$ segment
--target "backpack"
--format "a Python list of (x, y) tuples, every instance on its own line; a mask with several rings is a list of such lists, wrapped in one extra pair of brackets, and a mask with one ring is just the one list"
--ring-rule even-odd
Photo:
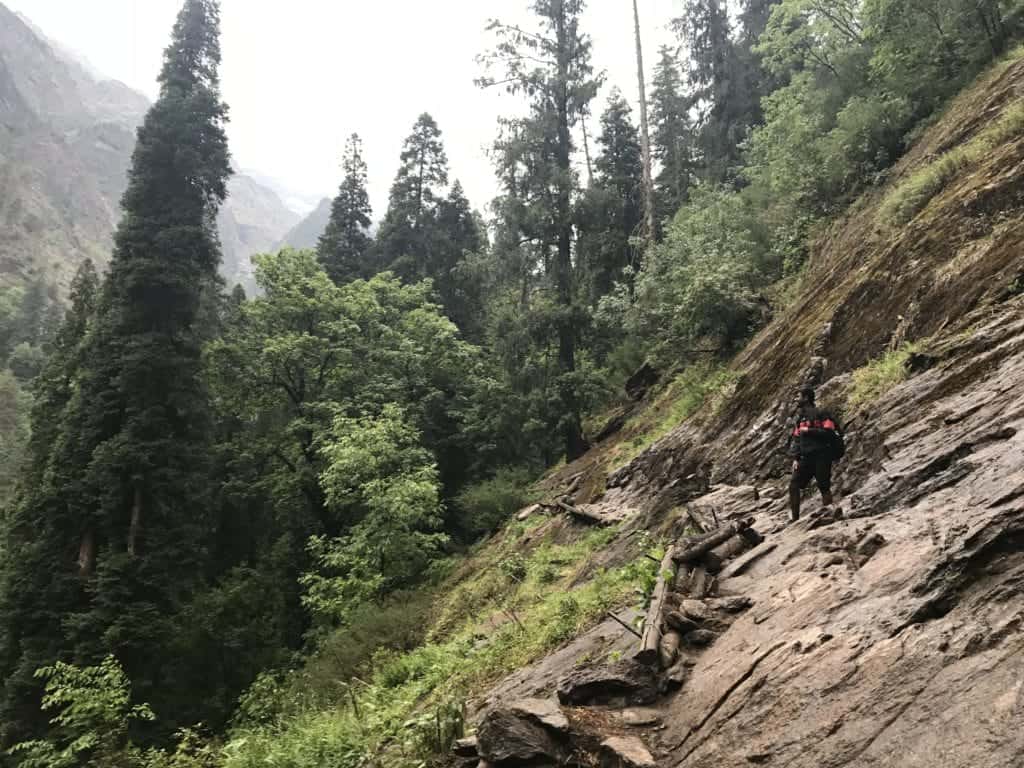
[(830, 437), (830, 445), (833, 461), (840, 461), (845, 455), (846, 449), (845, 440), (842, 434), (836, 430), (832, 430)]

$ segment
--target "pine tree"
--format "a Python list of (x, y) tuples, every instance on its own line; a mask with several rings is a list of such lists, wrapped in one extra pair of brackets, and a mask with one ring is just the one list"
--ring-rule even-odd
[(670, 219), (687, 200), (695, 171), (695, 137), (690, 113), (692, 101), (686, 93), (685, 85), (675, 53), (664, 45), (660, 50), (660, 57), (654, 73), (651, 101), (652, 121), (654, 126), (653, 151), (660, 167), (656, 180), (656, 194), (659, 221)]
[(595, 303), (610, 292), (616, 280), (620, 279), (624, 268), (635, 261), (631, 238), (641, 233), (643, 221), (643, 162), (638, 130), (631, 120), (632, 110), (618, 89), (613, 89), (600, 121), (601, 131), (597, 139), (601, 152), (595, 164), (596, 169), (595, 184), (586, 196), (584, 220), (580, 227), (584, 234), (580, 247), (586, 256), (591, 302)]
[[(208, 518), (205, 475), (209, 449), (210, 414), (201, 376), (202, 310), (203, 295), (220, 287), (217, 271), (220, 254), (214, 223), (230, 171), (225, 131), (226, 109), (219, 97), (219, 7), (216, 0), (184, 0), (159, 77), (160, 95), (140, 127), (110, 268), (76, 382), (48, 461), (53, 476), (40, 489), (29, 489), (21, 505), (23, 518), (36, 517), (33, 529), (14, 530), (14, 540), (31, 535), (41, 558), (14, 566), (2, 618), (11, 641), (4, 665), (22, 683), (54, 651), (88, 661), (115, 652), (135, 682), (136, 691), (170, 714), (187, 717), (187, 698), (175, 698), (172, 621), (200, 583)], [(36, 704), (17, 683), (6, 686), (3, 719), (14, 723)], [(39, 569), (29, 578), (47, 581), (31, 589), (19, 589), (26, 568)]]
[(368, 277), (370, 269), (367, 259), (372, 241), (367, 232), (371, 224), (371, 210), (367, 189), (367, 167), (362, 155), (362, 143), (358, 134), (352, 134), (346, 144), (343, 162), (344, 177), (337, 195), (333, 202), (328, 225), (318, 244), (318, 258), (333, 281), (339, 285), (361, 277)]
[(377, 238), (378, 260), (382, 269), (392, 271), (409, 282), (431, 277), (430, 252), (436, 236), (436, 219), (439, 206), (448, 183), (448, 162), (437, 123), (429, 114), (424, 113), (417, 119), (411, 135), (405, 140), (400, 158), (401, 164), (390, 192), (389, 207)]
[(76, 607), (80, 598), (79, 585), (72, 570), (53, 567), (57, 562), (73, 562), (75, 554), (68, 535), (77, 522), (59, 500), (65, 489), (55, 485), (55, 474), (62, 468), (52, 466), (54, 446), (60, 438), (82, 363), (87, 330), (94, 317), (100, 282), (92, 262), (87, 259), (79, 268), (71, 285), (69, 308), (53, 342), (50, 358), (35, 382), (31, 419), (33, 427), (20, 480), (22, 495), (13, 506), (0, 551), (18, 555), (0, 563), (0, 668), (7, 673), (0, 717), (0, 744), (9, 743), (15, 736), (43, 725), (41, 716), (33, 707), (37, 690), (32, 674), (37, 667), (51, 662), (63, 652), (61, 619)]
[(482, 290), (478, 276), (463, 267), (467, 255), (479, 253), (484, 244), (483, 230), (464, 193), (461, 183), (456, 179), (448, 195), (439, 205), (437, 223), (440, 240), (435, 249), (435, 260), (429, 268), (447, 315), (459, 328), (467, 339), (474, 341), (479, 340), (482, 334), (482, 320), (484, 312)]
[[(503, 67), (501, 81), (511, 93), (523, 93), (530, 101), (530, 117), (516, 123), (521, 135), (503, 143), (499, 149), (510, 158), (501, 161), (506, 168), (522, 166), (526, 177), (517, 179), (513, 169), (513, 185), (524, 200), (508, 201), (510, 210), (517, 211), (518, 227), (526, 229), (523, 233), (542, 252), (541, 259), (553, 284), (558, 311), (554, 320), (558, 341), (558, 414), (567, 462), (577, 459), (586, 449), (581, 420), (582, 397), (577, 373), (577, 348), (580, 331), (576, 298), (578, 278), (573, 263), (574, 196), (579, 188), (573, 168), (574, 144), (572, 134), (596, 94), (601, 79), (593, 76), (590, 38), (579, 29), (585, 0), (536, 0), (532, 8), (540, 24), (538, 33), (495, 21), (490, 26), (499, 38), (496, 48), (483, 59), (486, 65)], [(499, 81), (487, 75), (478, 82), (486, 88)]]
[(690, 59), (689, 81), (694, 102), (700, 113), (698, 141), (703, 178), (713, 182), (734, 181), (741, 162), (740, 148), (749, 127), (744, 120), (746, 106), (740, 65), (736, 48), (731, 36), (732, 30), (726, 0), (686, 0), (683, 16), (674, 21), (674, 26), (688, 47)]

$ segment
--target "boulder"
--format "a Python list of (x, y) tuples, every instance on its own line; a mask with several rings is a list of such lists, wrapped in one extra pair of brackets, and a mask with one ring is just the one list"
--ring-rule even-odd
[(688, 599), (681, 602), (680, 607), (681, 613), (692, 621), (698, 623), (706, 622), (709, 617), (710, 613), (707, 605), (701, 601)]
[(624, 710), (620, 713), (620, 717), (624, 725), (635, 727), (646, 727), (660, 725), (662, 721), (661, 713), (657, 710), (653, 709), (639, 707)]
[(717, 634), (712, 631), (704, 629), (699, 629), (689, 633), (684, 636), (683, 641), (688, 645), (698, 647), (703, 647), (710, 646), (717, 638)]
[(479, 754), (477, 738), (475, 736), (456, 740), (453, 746), (453, 752), (456, 756), (463, 757), (475, 757)]
[(515, 701), (508, 707), (512, 712), (556, 732), (568, 732), (570, 725), (568, 719), (556, 702), (550, 699), (529, 698)]
[(647, 666), (632, 660), (625, 660), (615, 664), (598, 666), (575, 670), (560, 680), (558, 686), (558, 699), (563, 704), (582, 706), (607, 703), (620, 700), (628, 704), (642, 705), (652, 703), (658, 696), (656, 676), (654, 670)]
[(484, 761), (491, 763), (520, 765), (526, 763), (545, 761), (558, 762), (564, 759), (567, 751), (554, 732), (530, 716), (522, 714), (509, 707), (500, 707), (489, 712), (477, 730), (478, 753)]
[(601, 743), (600, 755), (602, 768), (657, 768), (657, 764), (650, 752), (642, 740), (634, 736), (626, 737), (612, 737)]
[(684, 635), (699, 628), (698, 623), (688, 616), (676, 611), (670, 611), (665, 617), (666, 624)]

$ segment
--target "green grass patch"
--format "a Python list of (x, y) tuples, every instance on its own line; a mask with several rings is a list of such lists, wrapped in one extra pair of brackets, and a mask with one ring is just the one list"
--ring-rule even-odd
[[(390, 767), (426, 765), (431, 755), (444, 752), (463, 729), (463, 703), (467, 696), (513, 670), (529, 664), (596, 623), (605, 612), (648, 593), (658, 565), (643, 556), (621, 568), (597, 571), (591, 580), (574, 588), (569, 587), (578, 573), (617, 533), (603, 529), (569, 544), (542, 543), (525, 556), (518, 552), (514, 535), (496, 546), (482, 546), (474, 556), (483, 567), (463, 578), (438, 604), (438, 617), (426, 643), (411, 651), (380, 650), (362, 675), (338, 685), (339, 696), (330, 707), (285, 706), (277, 718), (239, 725), (224, 748), (225, 768), (310, 768), (328, 765), (349, 768), (371, 764)], [(270, 699), (297, 694), (284, 683), (278, 690), (270, 686), (260, 696)]]
[(627, 431), (634, 435), (621, 443), (608, 459), (608, 468), (611, 470), (630, 462), (698, 412), (704, 406), (720, 407), (721, 396), (735, 383), (737, 377), (735, 373), (718, 364), (700, 363), (690, 366), (674, 378), (649, 407)]
[(918, 351), (918, 344), (905, 344), (899, 350), (891, 351), (853, 372), (851, 385), (848, 395), (848, 402), (850, 406), (857, 408), (874, 401), (888, 390), (906, 380), (909, 375), (908, 364), (910, 357)]
[(1007, 108), (995, 122), (966, 143), (948, 151), (924, 167), (916, 171), (893, 190), (882, 203), (879, 216), (882, 222), (890, 226), (900, 226), (909, 222), (918, 214), (955, 178), (963, 172), (982, 163), (988, 155), (1002, 144), (1015, 139), (1024, 134), (1024, 103), (1017, 102)]

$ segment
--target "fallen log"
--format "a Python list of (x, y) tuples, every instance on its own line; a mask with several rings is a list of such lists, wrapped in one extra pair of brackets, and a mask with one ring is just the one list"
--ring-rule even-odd
[(686, 547), (676, 550), (673, 555), (674, 561), (679, 564), (686, 563), (694, 563), (706, 554), (746, 529), (751, 527), (754, 522), (750, 520), (733, 522), (700, 539)]
[(676, 570), (672, 559), (673, 550), (669, 548), (662, 560), (659, 569), (658, 576), (644, 623), (640, 649), (636, 656), (636, 660), (646, 665), (653, 665), (658, 662), (661, 634), (662, 613), (666, 598), (674, 584)]
[(756, 540), (753, 536), (749, 537), (743, 534), (754, 530), (750, 528), (742, 531), (737, 535), (705, 554), (701, 560), (702, 564), (713, 574), (719, 574), (723, 569), (727, 562), (743, 554), (754, 546), (751, 542)]
[(686, 593), (689, 597), (699, 600), (709, 595), (713, 590), (715, 583), (714, 577), (709, 573), (707, 569), (702, 566), (694, 569), (691, 573), (686, 589)]
[(665, 623), (674, 630), (683, 635), (700, 628), (698, 623), (691, 618), (678, 611), (670, 611), (665, 617)]
[(564, 501), (560, 500), (557, 503), (558, 507), (568, 514), (589, 524), (594, 524), (602, 526), (606, 526), (610, 524), (609, 520), (597, 514), (569, 504)]

